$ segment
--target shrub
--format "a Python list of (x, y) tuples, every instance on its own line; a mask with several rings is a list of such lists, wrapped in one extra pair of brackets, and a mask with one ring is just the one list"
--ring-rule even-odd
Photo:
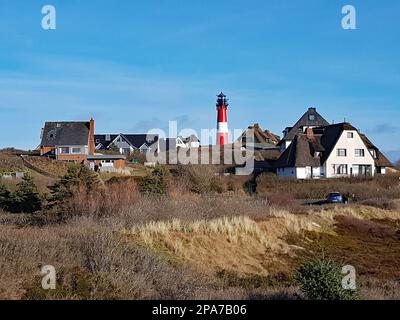
[(98, 174), (86, 167), (82, 165), (80, 166), (74, 166), (70, 167), (65, 175), (61, 177), (59, 181), (52, 186), (50, 188), (52, 194), (51, 201), (54, 204), (61, 203), (73, 196), (78, 192), (84, 191), (88, 193), (93, 190), (99, 187), (100, 181)]
[(221, 169), (215, 166), (205, 165), (194, 165), (192, 166), (187, 166), (185, 169), (185, 174), (189, 181), (189, 187), (192, 192), (201, 194), (215, 192), (222, 193), (226, 189), (223, 183), (223, 179), (219, 175)]
[(357, 290), (347, 290), (342, 287), (342, 282), (343, 276), (340, 265), (330, 260), (320, 259), (307, 262), (300, 267), (295, 276), (295, 280), (299, 285), (303, 294), (304, 294), (307, 299), (316, 300), (353, 300), (357, 299)]
[(5, 210), (9, 210), (10, 203), (11, 197), (11, 193), (8, 189), (7, 187), (2, 184), (0, 184), (0, 208)]
[(25, 213), (32, 213), (37, 211), (42, 208), (42, 199), (39, 193), (37, 188), (32, 179), (29, 175), (25, 175), (22, 181), (17, 185), (18, 189), (12, 194), (11, 194), (9, 206), (9, 211), (16, 213), (24, 212)]
[(170, 174), (169, 170), (167, 168), (160, 166), (158, 166), (148, 175), (144, 178), (140, 186), (140, 190), (142, 193), (149, 194), (166, 194), (167, 190), (167, 186), (168, 178)]

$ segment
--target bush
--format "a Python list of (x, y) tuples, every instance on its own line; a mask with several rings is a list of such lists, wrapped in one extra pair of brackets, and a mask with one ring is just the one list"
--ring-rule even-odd
[(342, 268), (336, 263), (330, 260), (320, 259), (313, 260), (306, 263), (300, 267), (295, 276), (295, 280), (299, 285), (303, 294), (304, 294), (307, 299), (316, 300), (353, 300), (357, 299), (357, 290), (350, 290), (342, 288), (342, 278), (343, 280)]
[(34, 184), (33, 180), (29, 175), (25, 175), (22, 181), (17, 185), (18, 189), (14, 193), (9, 195), (9, 199), (8, 210), (15, 213), (33, 213), (40, 210), (42, 207), (42, 199), (35, 184)]
[(3, 209), (9, 211), (11, 197), (11, 193), (8, 189), (7, 187), (2, 184), (0, 184), (0, 209)]
[(99, 187), (100, 181), (98, 174), (86, 167), (82, 165), (80, 166), (73, 166), (69, 168), (67, 174), (61, 177), (59, 181), (52, 186), (50, 188), (52, 195), (51, 200), (52, 204), (56, 204), (61, 203), (72, 197), (77, 193), (83, 191), (87, 193)]
[(144, 178), (140, 186), (140, 190), (142, 193), (149, 194), (157, 194), (161, 195), (166, 194), (167, 190), (168, 176), (169, 178), (170, 173), (168, 169), (164, 167), (160, 166), (158, 166), (148, 175)]

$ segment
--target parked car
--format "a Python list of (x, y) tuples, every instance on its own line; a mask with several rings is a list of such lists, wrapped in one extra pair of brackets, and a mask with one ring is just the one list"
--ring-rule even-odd
[(326, 202), (329, 203), (347, 203), (348, 201), (347, 197), (346, 197), (342, 195), (338, 192), (331, 192), (327, 197)]

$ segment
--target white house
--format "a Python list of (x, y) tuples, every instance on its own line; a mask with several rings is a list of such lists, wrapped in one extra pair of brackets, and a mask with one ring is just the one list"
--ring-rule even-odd
[(376, 174), (385, 174), (387, 167), (391, 166), (390, 161), (368, 139), (349, 123), (341, 123), (337, 124), (311, 128), (307, 128), (305, 133), (300, 133), (296, 134), (291, 142), (276, 162), (277, 174), (283, 177), (290, 177), (300, 179), (329, 178), (355, 176), (373, 176)]

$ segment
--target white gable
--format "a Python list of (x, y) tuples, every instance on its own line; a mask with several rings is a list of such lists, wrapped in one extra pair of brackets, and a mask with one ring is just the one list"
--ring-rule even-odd
[[(356, 130), (344, 130), (336, 143), (324, 165), (327, 178), (338, 176), (337, 170), (337, 166), (343, 166), (343, 171), (348, 173), (345, 175), (356, 174), (358, 171), (357, 166), (371, 166), (371, 173), (374, 174), (375, 166), (375, 162), (367, 147)], [(362, 152), (357, 150), (363, 150)]]

